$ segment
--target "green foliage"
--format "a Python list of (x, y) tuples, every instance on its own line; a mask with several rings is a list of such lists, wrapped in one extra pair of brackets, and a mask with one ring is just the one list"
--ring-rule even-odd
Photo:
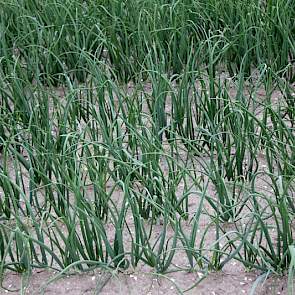
[[(81, 270), (91, 269), (94, 264), (108, 268), (127, 268), (144, 262), (160, 273), (168, 271), (177, 252), (184, 251), (190, 270), (221, 269), (231, 258), (240, 261), (248, 268), (281, 272), (289, 268), (291, 277), (294, 271), (294, 207), (295, 167), (294, 107), (295, 1), (226, 0), (170, 1), (159, 0), (105, 1), (11, 1), (1, 2), (0, 22), (0, 275), (7, 269), (25, 273), (35, 267), (48, 267), (61, 270), (74, 266)], [(205, 227), (200, 226), (202, 217), (207, 221)], [(212, 226), (216, 232), (212, 243)], [(234, 229), (226, 230), (231, 222)]]

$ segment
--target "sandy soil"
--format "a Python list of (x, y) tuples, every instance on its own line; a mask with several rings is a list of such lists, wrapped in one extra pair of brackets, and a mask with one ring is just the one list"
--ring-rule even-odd
[[(19, 274), (11, 273), (5, 275), (3, 286), (9, 290), (0, 289), (0, 294), (29, 294), (35, 295), (39, 294), (58, 295), (69, 294), (73, 295), (92, 294), (112, 295), (119, 294), (141, 294), (145, 295), (168, 294), (180, 294), (184, 291), (194, 286), (202, 276), (200, 273), (190, 273), (183, 271), (175, 272), (165, 276), (158, 276), (149, 271), (141, 270), (124, 274), (113, 273), (89, 272), (85, 274), (75, 275), (65, 275), (57, 280), (49, 284), (47, 282), (57, 274), (49, 271), (34, 271), (30, 277), (27, 285), (24, 289), (23, 293), (19, 292), (21, 281), (21, 277)], [(211, 273), (202, 281), (190, 290), (183, 294), (208, 295), (221, 295), (226, 294), (230, 295), (245, 294), (250, 294), (254, 283), (260, 275), (254, 272), (246, 272), (232, 262), (221, 272)], [(287, 279), (284, 277), (270, 277), (265, 280), (261, 280), (254, 294), (262, 295), (267, 294), (287, 294)]]

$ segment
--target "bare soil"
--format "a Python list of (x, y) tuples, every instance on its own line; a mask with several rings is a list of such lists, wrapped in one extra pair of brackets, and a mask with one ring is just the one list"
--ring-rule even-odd
[[(85, 274), (65, 275), (49, 284), (47, 282), (57, 274), (50, 271), (34, 271), (28, 280), (28, 285), (24, 288), (23, 293), (20, 292), (21, 284), (21, 275), (14, 273), (7, 273), (4, 278), (3, 286), (9, 290), (0, 289), (0, 294), (30, 294), (35, 295), (39, 294), (58, 295), (103, 294), (101, 295), (134, 294), (150, 295), (163, 294), (179, 294), (193, 286), (203, 276), (199, 273), (191, 273), (184, 271), (174, 272), (164, 276), (155, 274), (149, 271), (142, 269), (135, 272), (123, 273), (113, 273), (89, 272)], [(221, 295), (226, 294), (230, 295), (245, 294), (250, 294), (254, 283), (260, 275), (254, 272), (247, 272), (233, 262), (228, 264), (223, 271), (211, 273), (202, 281), (193, 288), (183, 294), (208, 295)], [(287, 277), (273, 277), (263, 279), (253, 294), (261, 295), (268, 294), (287, 294)]]

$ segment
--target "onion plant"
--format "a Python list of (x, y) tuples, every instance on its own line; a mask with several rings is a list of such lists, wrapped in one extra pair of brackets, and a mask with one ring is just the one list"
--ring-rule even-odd
[(183, 268), (190, 271), (219, 269), (235, 258), (247, 268), (282, 273), (288, 269), (292, 278), (294, 266), (295, 110), (294, 79), (295, 1), (226, 0), (170, 1), (159, 0), (105, 1), (1, 1), (0, 26), (0, 279), (7, 270), (30, 273), (34, 268), (49, 268), (64, 271), (72, 267), (83, 271), (92, 269), (93, 265), (108, 269), (125, 269), (145, 264), (162, 273), (172, 271), (176, 255), (183, 255)]

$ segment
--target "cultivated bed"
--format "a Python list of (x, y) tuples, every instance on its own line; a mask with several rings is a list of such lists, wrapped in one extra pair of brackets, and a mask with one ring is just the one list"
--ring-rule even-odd
[(291, 1), (202, 1), (169, 1), (159, 0), (139, 1), (37, 1), (21, 2), (10, 0), (2, 4), (0, 32), (0, 274), (3, 294), (122, 294), (292, 294), (295, 259), (294, 235), (295, 193), (295, 66), (295, 4)]

